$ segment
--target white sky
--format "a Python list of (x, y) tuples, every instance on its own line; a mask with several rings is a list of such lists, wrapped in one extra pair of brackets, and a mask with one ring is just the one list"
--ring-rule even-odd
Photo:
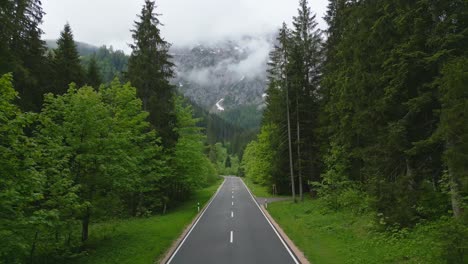
[[(275, 31), (284, 21), (290, 24), (293, 16), (297, 14), (298, 0), (156, 0), (157, 13), (162, 14), (161, 21), (165, 26), (161, 29), (164, 38), (175, 45), (190, 45), (202, 42), (215, 42), (227, 38), (235, 39), (245, 35), (255, 35)], [(97, 45), (113, 45), (115, 49), (122, 49), (129, 52), (128, 44), (132, 42), (130, 30), (133, 26), (133, 22), (141, 10), (144, 0), (43, 0), (43, 8), (46, 13), (42, 27), (45, 39), (57, 39), (66, 22), (69, 22), (74, 33), (75, 40)], [(328, 0), (308, 0), (312, 9), (317, 15), (320, 28), (325, 29), (325, 23), (322, 18), (325, 12)]]

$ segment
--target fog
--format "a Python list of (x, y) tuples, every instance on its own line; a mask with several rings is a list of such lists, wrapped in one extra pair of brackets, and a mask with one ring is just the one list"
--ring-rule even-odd
[[(298, 1), (292, 0), (157, 0), (157, 13), (161, 14), (160, 20), (164, 25), (162, 29), (162, 34), (166, 40), (178, 46), (217, 42), (228, 38), (237, 40), (243, 36), (254, 36), (264, 34), (275, 30), (284, 22), (291, 23), (291, 19), (297, 12)], [(134, 27), (134, 21), (140, 13), (144, 0), (45, 0), (42, 5), (46, 13), (42, 27), (45, 39), (57, 39), (66, 22), (71, 24), (76, 40), (96, 45), (112, 45), (116, 48), (129, 52), (128, 44), (132, 42), (130, 29)], [(328, 0), (309, 0), (313, 12), (317, 14), (319, 25), (323, 29), (326, 25), (322, 19)]]

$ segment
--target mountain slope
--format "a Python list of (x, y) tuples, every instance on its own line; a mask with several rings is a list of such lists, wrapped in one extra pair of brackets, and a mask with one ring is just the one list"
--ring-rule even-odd
[[(211, 113), (216, 114), (234, 125), (248, 129), (257, 128), (260, 123), (264, 100), (263, 96), (266, 85), (266, 68), (268, 55), (273, 43), (272, 38), (264, 36), (255, 38), (251, 37), (245, 37), (239, 40), (228, 40), (214, 44), (201, 44), (189, 47), (173, 46), (170, 51), (175, 65), (175, 76), (172, 82), (184, 96)], [(104, 46), (100, 48), (86, 43), (76, 42), (79, 53), (85, 66), (89, 63), (90, 58), (95, 54), (104, 81), (108, 82), (113, 79), (115, 75), (121, 76), (121, 72), (126, 70), (129, 57), (121, 51), (114, 51), (112, 47), (108, 48)], [(56, 48), (55, 40), (46, 40), (47, 46), (51, 49)]]
[(171, 51), (176, 68), (176, 76), (172, 82), (178, 87), (181, 92), (192, 100), (213, 112), (220, 112), (233, 110), (245, 106), (255, 106), (260, 110), (263, 103), (263, 95), (266, 85), (266, 65), (268, 57), (268, 53), (271, 47), (271, 42), (266, 38), (245, 38), (238, 41), (227, 41), (220, 43), (208, 45), (198, 45), (191, 47), (173, 47)]

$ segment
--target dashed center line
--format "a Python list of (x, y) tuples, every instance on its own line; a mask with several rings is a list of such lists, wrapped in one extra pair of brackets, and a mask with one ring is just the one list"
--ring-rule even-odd
[(232, 206), (234, 206), (234, 202), (232, 200)]
[(232, 196), (232, 199), (234, 199), (234, 196)]
[(233, 231), (230, 231), (230, 243), (233, 243)]
[(234, 216), (233, 211), (231, 211), (231, 218), (235, 217)]

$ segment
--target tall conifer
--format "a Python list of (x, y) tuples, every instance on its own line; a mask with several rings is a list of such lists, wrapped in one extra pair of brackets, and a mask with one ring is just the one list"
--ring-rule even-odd
[(64, 27), (60, 37), (57, 41), (58, 48), (55, 51), (54, 65), (55, 75), (55, 86), (53, 92), (57, 94), (61, 94), (65, 93), (68, 89), (68, 85), (73, 82), (79, 85), (84, 84), (84, 71), (81, 65), (79, 56), (70, 25), (67, 23)]
[(150, 112), (150, 121), (161, 136), (165, 146), (173, 146), (177, 138), (174, 129), (175, 125), (174, 102), (174, 97), (175, 87), (168, 82), (173, 76), (173, 63), (170, 61), (171, 57), (169, 53), (170, 44), (161, 37), (159, 28), (162, 26), (155, 11), (155, 1), (146, 0), (140, 15), (138, 16), (139, 20), (135, 22), (135, 27), (132, 31), (133, 35), (134, 43), (130, 45), (132, 52), (129, 62), (127, 76), (130, 81), (137, 88), (138, 96), (143, 100), (143, 109)]

